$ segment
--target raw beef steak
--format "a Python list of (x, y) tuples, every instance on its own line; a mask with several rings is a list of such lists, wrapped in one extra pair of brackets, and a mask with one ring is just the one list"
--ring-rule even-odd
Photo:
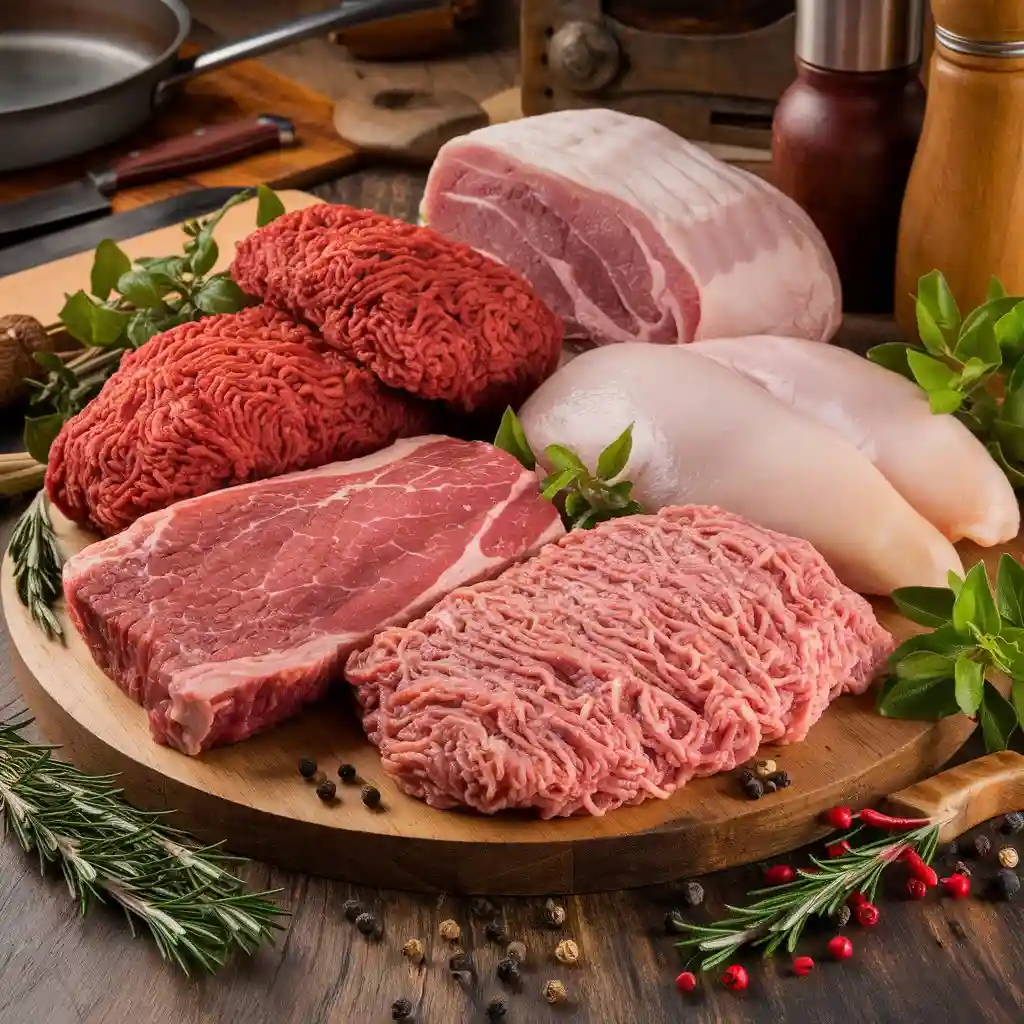
[(507, 454), (487, 444), (427, 435), (402, 441), (368, 457), (207, 494), (142, 517), (121, 534), (88, 547), (66, 562), (63, 586), (70, 614), (101, 668), (148, 711), (154, 738), (193, 755), (215, 744), (239, 741), (289, 716), (338, 678), (347, 655), (384, 625), (407, 622), (458, 585), (494, 575), (564, 532), (555, 508), (539, 496), (536, 476)]
[(385, 769), (404, 790), (438, 807), (468, 806), (484, 812), (531, 807), (547, 818), (584, 811), (592, 814), (672, 793), (694, 776), (729, 770), (754, 754), (760, 743), (800, 741), (840, 692), (863, 692), (893, 646), (867, 601), (842, 585), (810, 543), (760, 528), (719, 508), (691, 506), (606, 522), (591, 531), (575, 531), (492, 581), (456, 590), (410, 626), (383, 630), (366, 650), (352, 655), (345, 670), (364, 710), (364, 729), (381, 750)]
[(443, 146), (430, 172), (423, 204), (423, 219), (439, 232), (493, 256), (528, 279), (541, 299), (565, 320), (568, 338), (585, 337), (597, 343), (636, 341), (674, 344), (704, 338), (773, 334), (827, 341), (837, 329), (841, 318), (840, 287), (835, 264), (819, 231), (800, 207), (765, 181), (722, 162), (653, 121), (606, 109), (560, 111), (486, 127), (454, 139)]

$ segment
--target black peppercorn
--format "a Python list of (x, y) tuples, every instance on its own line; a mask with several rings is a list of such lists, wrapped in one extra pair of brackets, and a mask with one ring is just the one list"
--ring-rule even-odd
[(489, 921), (485, 928), (485, 935), (488, 940), (501, 945), (507, 945), (509, 939), (501, 922), (497, 920)]
[(458, 952), (449, 957), (448, 963), (449, 971), (453, 974), (471, 974), (473, 971), (473, 965), (469, 954), (462, 952)]
[(351, 922), (355, 922), (358, 917), (364, 913), (364, 908), (359, 900), (351, 899), (344, 902), (342, 909), (345, 917)]
[(1004, 816), (1001, 823), (1000, 828), (1003, 833), (1012, 835), (1024, 830), (1024, 815), (1020, 812), (1013, 812)]
[(510, 957), (500, 960), (497, 966), (497, 976), (503, 981), (509, 984), (516, 985), (521, 981), (521, 972), (520, 967), (516, 960)]
[(338, 771), (338, 775), (341, 780), (346, 783), (352, 783), (356, 778), (356, 770), (355, 766), (347, 763), (340, 765)]
[(973, 848), (976, 855), (981, 858), (988, 856), (991, 852), (992, 848), (992, 843), (990, 839), (987, 835), (981, 834), (974, 839)]
[(770, 794), (776, 792), (777, 788), (776, 784), (770, 778), (766, 778), (763, 782), (764, 794)]
[(498, 912), (498, 908), (488, 899), (483, 897), (479, 897), (472, 900), (471, 905), (471, 913), (477, 918), (489, 920), (495, 918)]
[(363, 786), (361, 797), (362, 801), (368, 808), (376, 808), (380, 806), (381, 802), (381, 795), (379, 790), (371, 785)]
[(503, 999), (497, 998), (491, 1000), (486, 1007), (486, 1016), (489, 1021), (495, 1021), (503, 1019), (507, 1013), (507, 1004)]
[(742, 785), (748, 781), (756, 777), (756, 773), (750, 768), (742, 768), (739, 773), (739, 779)]
[(758, 777), (752, 777), (743, 782), (743, 789), (745, 794), (749, 799), (756, 800), (761, 798), (764, 794), (764, 784)]
[(1009, 869), (1001, 869), (992, 880), (992, 891), (995, 898), (1006, 901), (1014, 899), (1020, 890), (1020, 879), (1014, 871)]
[(299, 773), (303, 778), (310, 779), (317, 773), (317, 763), (313, 760), (309, 758), (301, 758), (298, 764)]
[(835, 917), (835, 920), (837, 927), (843, 927), (848, 924), (851, 918), (851, 909), (847, 904), (843, 904), (840, 908)]
[(683, 891), (683, 897), (685, 902), (688, 907), (695, 907), (699, 906), (703, 903), (705, 896), (703, 887), (699, 882), (691, 881), (685, 884)]
[(664, 920), (664, 927), (667, 934), (683, 934), (686, 930), (686, 923), (678, 910), (673, 909), (666, 913)]
[(358, 930), (364, 935), (369, 937), (378, 936), (382, 930), (379, 922), (373, 913), (365, 912), (356, 917), (355, 923)]
[(768, 781), (771, 781), (776, 787), (779, 790), (787, 788), (792, 784), (792, 779), (788, 772), (784, 771), (778, 771), (769, 776)]
[(546, 900), (542, 913), (544, 923), (547, 927), (556, 929), (562, 927), (566, 920), (566, 909), (550, 898)]
[(393, 1020), (406, 1020), (412, 1015), (412, 1005), (409, 999), (404, 998), (400, 998), (393, 1003), (391, 1007), (391, 1015)]
[(323, 802), (330, 802), (334, 800), (336, 795), (336, 785), (331, 781), (326, 779), (317, 785), (316, 794)]

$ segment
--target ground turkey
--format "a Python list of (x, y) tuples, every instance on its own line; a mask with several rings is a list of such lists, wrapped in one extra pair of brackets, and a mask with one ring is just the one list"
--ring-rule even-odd
[(324, 204), (285, 214), (239, 243), (231, 273), (244, 290), (319, 327), (328, 342), (375, 373), (385, 383), (429, 399), (441, 399), (460, 412), (495, 409), (520, 402), (557, 367), (563, 333), (562, 322), (539, 299), (524, 278), (471, 248), (448, 240), (436, 232), (374, 213), (338, 205)]
[(356, 687), (366, 732), (381, 750), (384, 768), (405, 791), (441, 808), (466, 806), (485, 812), (533, 807), (545, 818), (584, 812), (592, 814), (670, 794), (692, 778), (731, 769), (753, 755), (761, 743), (801, 741), (835, 696), (864, 691), (892, 648), (892, 637), (879, 625), (868, 602), (842, 584), (810, 543), (763, 529), (718, 508), (691, 506), (609, 521), (590, 531), (575, 531), (490, 582), (459, 588), (406, 628), (388, 628), (348, 661), (345, 675)]
[(428, 423), (424, 408), (413, 398), (385, 387), (373, 375), (325, 344), (315, 333), (280, 313), (262, 306), (186, 324), (157, 336), (122, 360), (121, 366), (86, 409), (67, 422), (51, 448), (46, 477), (47, 494), (66, 516), (110, 536), (146, 513), (219, 488), (371, 453), (402, 436), (421, 433)]

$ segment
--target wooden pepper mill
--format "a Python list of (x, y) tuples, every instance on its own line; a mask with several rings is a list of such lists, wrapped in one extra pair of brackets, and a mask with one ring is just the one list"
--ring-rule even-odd
[(900, 210), (921, 129), (926, 95), (919, 77), (924, 18), (924, 0), (797, 0), (796, 45), (797, 80), (783, 93), (772, 123), (773, 182), (807, 211), (822, 233), (837, 263), (846, 312), (889, 313), (893, 307), (893, 281)]
[(928, 99), (922, 136), (910, 176), (900, 223), (896, 279), (896, 316), (908, 339), (917, 337), (913, 296), (920, 276), (936, 268), (944, 273), (962, 310), (968, 310), (984, 302), (991, 275), (997, 275), (1011, 294), (1024, 294), (1024, 38), (1024, 0), (932, 0), (936, 39), (928, 83)]

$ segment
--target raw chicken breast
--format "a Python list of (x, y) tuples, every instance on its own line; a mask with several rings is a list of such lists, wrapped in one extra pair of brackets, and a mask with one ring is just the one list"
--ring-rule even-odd
[(839, 433), (869, 459), (910, 504), (952, 541), (968, 538), (985, 547), (1006, 542), (1017, 536), (1021, 512), (1011, 485), (978, 439), (952, 415), (932, 415), (925, 393), (911, 382), (849, 351), (790, 338), (755, 336), (702, 342), (690, 349), (738, 372), (798, 412)]
[(552, 442), (569, 446), (593, 467), (602, 448), (633, 422), (633, 452), (624, 476), (635, 483), (635, 497), (652, 511), (671, 505), (717, 505), (770, 529), (806, 539), (819, 550), (845, 584), (863, 593), (887, 594), (897, 587), (912, 585), (945, 586), (948, 570), (964, 571), (952, 543), (907, 503), (864, 455), (835, 432), (794, 411), (744, 377), (686, 348), (623, 344), (585, 352), (548, 379), (519, 412), (527, 437), (536, 453)]
[(726, 164), (653, 121), (612, 110), (590, 109), (557, 112), (486, 127), (451, 140), (441, 149), (429, 175), (422, 210), (423, 218), (441, 233), (485, 252), (526, 276), (545, 303), (564, 319), (568, 338), (587, 338), (599, 344), (630, 341), (671, 344), (706, 338), (773, 333), (828, 341), (841, 318), (840, 287), (835, 265), (819, 230), (795, 203), (761, 179)]

